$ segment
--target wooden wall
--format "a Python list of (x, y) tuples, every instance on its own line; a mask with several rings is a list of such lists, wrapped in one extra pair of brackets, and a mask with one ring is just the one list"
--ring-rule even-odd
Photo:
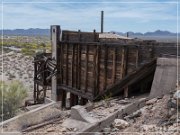
[(120, 81), (120, 80), (144, 65), (144, 64), (148, 63), (153, 59), (159, 56), (163, 53), (172, 54), (177, 55), (177, 49), (176, 45), (172, 44), (164, 45), (165, 44), (160, 44), (154, 41), (136, 41), (124, 44), (122, 42), (116, 43), (103, 42), (99, 42), (98, 35), (95, 31), (91, 32), (85, 32), (77, 31), (79, 32), (66, 31), (62, 31), (61, 38), (56, 45), (54, 44), (56, 48), (57, 64), (57, 74), (56, 78), (57, 82), (57, 88), (52, 90), (60, 94), (60, 100), (66, 100), (63, 97), (63, 93), (70, 92), (71, 94), (71, 104), (77, 104), (78, 100), (78, 96), (84, 99), (93, 100), (98, 95), (104, 92), (107, 88), (112, 87), (115, 83)]

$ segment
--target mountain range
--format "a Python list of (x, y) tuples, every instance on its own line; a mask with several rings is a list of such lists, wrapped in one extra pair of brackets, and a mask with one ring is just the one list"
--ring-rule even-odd
[[(3, 30), (3, 35), (12, 36), (14, 35), (19, 36), (50, 36), (50, 30), (48, 29), (32, 28), (28, 29), (17, 29), (11, 30), (7, 29)], [(178, 34), (167, 31), (157, 30), (153, 32), (140, 33), (142, 32), (135, 32), (129, 31), (128, 33), (130, 37), (141, 36), (175, 36)], [(128, 34), (126, 33), (119, 32), (113, 31), (109, 31), (120, 35), (122, 35), (126, 36)], [(2, 34), (2, 30), (0, 30), (1, 35)]]

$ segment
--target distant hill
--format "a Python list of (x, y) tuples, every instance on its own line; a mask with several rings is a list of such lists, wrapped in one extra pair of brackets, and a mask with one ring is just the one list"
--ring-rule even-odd
[[(3, 33), (5, 35), (11, 36), (15, 35), (20, 36), (50, 36), (50, 30), (48, 29), (32, 28), (28, 29), (17, 29), (11, 30), (7, 29), (3, 30)], [(148, 32), (144, 33), (136, 32), (129, 31), (128, 33), (130, 37), (148, 36), (176, 36), (176, 33), (174, 33), (167, 31), (157, 30), (153, 32)], [(126, 36), (128, 34), (126, 33), (118, 32), (114, 31), (110, 31), (117, 34)], [(1, 34), (2, 30), (0, 30), (0, 32)]]
[[(128, 33), (129, 37), (133, 38), (137, 38), (145, 40), (155, 40), (159, 42), (177, 42), (177, 33), (173, 33), (168, 31), (157, 30), (153, 32), (150, 32), (143, 33), (137, 32), (137, 33), (130, 31)], [(127, 33), (126, 33), (111, 31), (112, 32), (120, 35), (127, 36)], [(180, 42), (180, 39), (178, 39), (178, 42)], [(178, 35), (180, 34), (179, 32)]]
[[(50, 34), (50, 30), (48, 29), (32, 28), (28, 29), (21, 29), (9, 30), (7, 29), (3, 30), (3, 31), (3, 35), (14, 36), (12, 35), (21, 36), (49, 36)], [(0, 30), (1, 33), (2, 31), (2, 30)]]
[[(128, 32), (129, 36), (135, 37), (136, 36), (176, 36), (177, 33), (173, 33), (168, 31), (157, 30), (153, 32), (148, 32), (144, 33), (136, 32), (137, 33), (130, 31)], [(128, 34), (126, 33), (112, 31), (110, 32), (114, 32), (114, 33), (126, 36)]]

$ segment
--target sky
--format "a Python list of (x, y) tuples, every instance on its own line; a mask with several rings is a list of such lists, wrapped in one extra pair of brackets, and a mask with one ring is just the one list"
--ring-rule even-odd
[(50, 0), (0, 0), (1, 2), (0, 6), (1, 6), (0, 12), (1, 14), (1, 29), (17, 29), (40, 28), (50, 28), (50, 25), (60, 25), (62, 29), (71, 30), (92, 31), (96, 28), (96, 31), (100, 31), (100, 14), (103, 9), (104, 13), (104, 31), (106, 32), (110, 31), (127, 32), (127, 31), (140, 32), (144, 33), (148, 31), (163, 30), (167, 30), (173, 32), (179, 31), (179, 28), (177, 28), (177, 23), (179, 23), (179, 19), (177, 13), (177, 7), (180, 8), (178, 0), (112, 0)]

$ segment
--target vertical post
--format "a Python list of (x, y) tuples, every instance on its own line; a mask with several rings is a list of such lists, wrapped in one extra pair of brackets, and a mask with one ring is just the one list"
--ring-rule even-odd
[(104, 21), (104, 11), (101, 11), (101, 33), (103, 33), (103, 29)]
[(117, 68), (116, 63), (116, 57), (117, 49), (115, 47), (113, 53), (113, 58), (112, 63), (113, 61), (112, 70), (112, 84), (114, 84), (116, 80), (116, 66)]
[(128, 87), (127, 85), (124, 89), (124, 97), (127, 98), (128, 96)]
[[(60, 26), (58, 25), (54, 25), (52, 26), (51, 27), (51, 38), (52, 54), (52, 58), (56, 60), (57, 62), (57, 67), (58, 65), (59, 66), (58, 55), (58, 43), (60, 40), (60, 32), (61, 34)], [(51, 85), (52, 89), (51, 94), (51, 99), (55, 101), (61, 100), (59, 96), (60, 96), (60, 91), (58, 91), (58, 82), (57, 78), (58, 80), (58, 74), (57, 77), (53, 76), (51, 81), (52, 81)], [(59, 69), (59, 67), (58, 66), (57, 70)], [(56, 72), (59, 73), (59, 71)]]
[(139, 64), (139, 47), (137, 45), (136, 56), (136, 68), (138, 68)]
[(90, 46), (86, 45), (86, 51), (85, 64), (85, 92), (87, 92), (88, 84), (88, 78), (89, 80), (88, 75), (88, 68), (89, 54), (89, 47)]
[(108, 60), (108, 46), (105, 45), (104, 56), (104, 84), (103, 89), (105, 90), (107, 86), (107, 68), (108, 64), (107, 66)]

